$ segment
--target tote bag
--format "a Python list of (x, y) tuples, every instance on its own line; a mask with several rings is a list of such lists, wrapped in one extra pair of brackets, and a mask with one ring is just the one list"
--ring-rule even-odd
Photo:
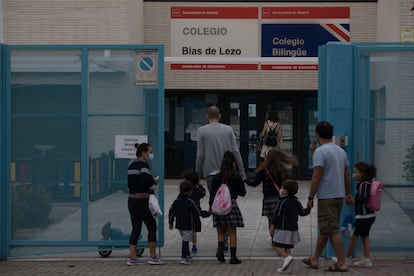
[(159, 202), (158, 200), (154, 194), (150, 194), (149, 199), (149, 208), (153, 217), (155, 217), (155, 218), (162, 215), (162, 212), (160, 207)]

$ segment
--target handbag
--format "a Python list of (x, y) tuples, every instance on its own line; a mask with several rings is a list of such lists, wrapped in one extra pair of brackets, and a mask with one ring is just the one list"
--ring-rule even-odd
[(280, 189), (277, 185), (277, 184), (274, 180), (269, 170), (266, 168), (265, 170), (269, 178), (270, 178), (274, 185), (278, 193), (280, 193)]
[(149, 208), (153, 217), (155, 218), (161, 216), (163, 214), (161, 210), (161, 208), (159, 202), (157, 198), (154, 194), (150, 194), (149, 199)]

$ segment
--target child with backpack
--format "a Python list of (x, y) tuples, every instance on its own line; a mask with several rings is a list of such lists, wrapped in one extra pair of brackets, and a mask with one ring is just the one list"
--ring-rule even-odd
[(300, 241), (300, 238), (298, 230), (298, 217), (309, 215), (311, 208), (304, 208), (295, 195), (298, 193), (298, 182), (290, 180), (286, 180), (281, 184), (280, 195), (280, 201), (279, 201), (272, 219), (272, 225), (271, 227), (274, 232), (273, 239), (273, 246), (275, 251), (284, 259), (281, 267), (276, 270), (281, 273), (286, 272), (293, 260), (291, 254), (291, 250), (296, 243)]
[[(359, 162), (354, 165), (353, 174), (353, 178), (358, 182), (355, 197), (352, 202), (355, 206), (355, 229), (353, 234), (350, 239), (348, 249), (346, 255), (347, 260), (350, 264), (351, 257), (356, 245), (358, 237), (360, 236), (364, 253), (364, 258), (352, 262), (354, 266), (371, 267), (372, 263), (370, 259), (370, 249), (369, 232), (376, 218), (375, 211), (368, 208), (370, 199), (373, 200), (378, 200), (380, 199), (370, 198), (376, 196), (372, 194), (371, 187), (376, 175), (376, 168), (374, 165), (370, 165), (365, 162)], [(378, 210), (379, 206), (372, 207), (370, 208)]]
[(190, 198), (193, 190), (193, 186), (191, 182), (185, 180), (180, 183), (180, 193), (176, 200), (172, 204), (169, 210), (169, 229), (173, 230), (175, 220), (175, 228), (178, 229), (182, 239), (181, 264), (191, 264), (192, 258), (189, 249), (189, 242), (193, 240), (194, 233), (196, 232), (196, 229), (201, 228), (200, 216), (207, 217), (211, 214), (207, 211), (201, 211), (194, 201)]
[[(213, 178), (210, 194), (210, 201), (209, 199), (210, 210), (213, 215), (213, 226), (218, 229), (218, 247), (216, 255), (218, 261), (224, 264), (225, 260), (224, 254), (225, 238), (227, 232), (229, 233), (230, 241), (230, 264), (240, 264), (241, 260), (238, 259), (236, 254), (237, 242), (236, 227), (244, 227), (244, 223), (242, 215), (237, 203), (237, 196), (246, 196), (246, 191), (244, 181), (237, 171), (236, 159), (233, 153), (229, 151), (225, 151), (219, 173)], [(228, 188), (224, 194), (230, 193), (231, 201), (231, 207), (228, 213), (220, 215), (213, 212), (213, 203), (217, 194), (222, 194), (216, 192), (224, 190), (219, 188), (223, 185)]]
[[(197, 207), (201, 210), (200, 199), (204, 198), (206, 194), (206, 189), (202, 186), (200, 182), (200, 178), (198, 174), (195, 170), (191, 169), (183, 172), (182, 175), (183, 178), (191, 182), (193, 186), (193, 190), (191, 195), (191, 199), (196, 203)], [(201, 227), (196, 229), (196, 232), (194, 232), (193, 239), (192, 243), (193, 243), (191, 252), (195, 255), (198, 251), (197, 244), (197, 232), (201, 232)]]

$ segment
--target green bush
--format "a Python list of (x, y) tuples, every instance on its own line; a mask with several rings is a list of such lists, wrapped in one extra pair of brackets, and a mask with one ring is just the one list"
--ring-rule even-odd
[(414, 144), (409, 148), (407, 150), (406, 159), (407, 160), (403, 162), (404, 168), (404, 174), (403, 176), (408, 182), (413, 183), (414, 183)]
[(17, 186), (11, 191), (12, 211), (11, 219), (12, 233), (19, 228), (30, 228), (43, 227), (48, 225), (49, 219), (48, 219), (51, 209), (51, 201), (50, 196), (45, 187), (41, 185), (37, 185), (33, 186)]

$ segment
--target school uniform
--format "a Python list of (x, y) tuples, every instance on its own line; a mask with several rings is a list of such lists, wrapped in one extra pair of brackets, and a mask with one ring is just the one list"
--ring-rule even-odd
[(272, 224), (274, 225), (275, 229), (273, 240), (273, 245), (278, 247), (285, 248), (293, 248), (294, 244), (300, 241), (300, 238), (298, 230), (298, 216), (305, 216), (309, 214), (312, 209), (308, 208), (305, 209), (295, 196), (288, 196), (286, 197), (282, 197), (279, 202), (274, 215), (272, 219)]
[[(213, 214), (213, 227), (223, 227), (227, 226), (240, 227), (244, 227), (243, 217), (239, 208), (237, 204), (237, 196), (246, 196), (246, 191), (244, 182), (240, 175), (235, 174), (227, 184), (229, 188), (231, 196), (232, 202), (232, 207), (230, 213), (226, 215), (220, 216)], [(210, 194), (210, 198), (209, 202), (210, 208), (214, 200), (215, 195), (222, 183), (222, 179), (220, 175), (216, 175), (213, 180)]]
[(201, 223), (200, 216), (205, 217), (209, 216), (208, 212), (203, 212), (198, 208), (196, 204), (188, 195), (180, 194), (177, 198), (172, 204), (169, 210), (169, 224), (173, 225), (175, 219), (175, 228), (179, 230), (187, 231), (200, 232), (201, 230)]
[(256, 174), (255, 179), (253, 183), (248, 183), (249, 186), (256, 187), (262, 182), (263, 199), (262, 204), (262, 216), (273, 216), (275, 210), (280, 199), (279, 192), (281, 188), (282, 180), (280, 177), (274, 179), (276, 183), (276, 185), (269, 176), (265, 169)]

